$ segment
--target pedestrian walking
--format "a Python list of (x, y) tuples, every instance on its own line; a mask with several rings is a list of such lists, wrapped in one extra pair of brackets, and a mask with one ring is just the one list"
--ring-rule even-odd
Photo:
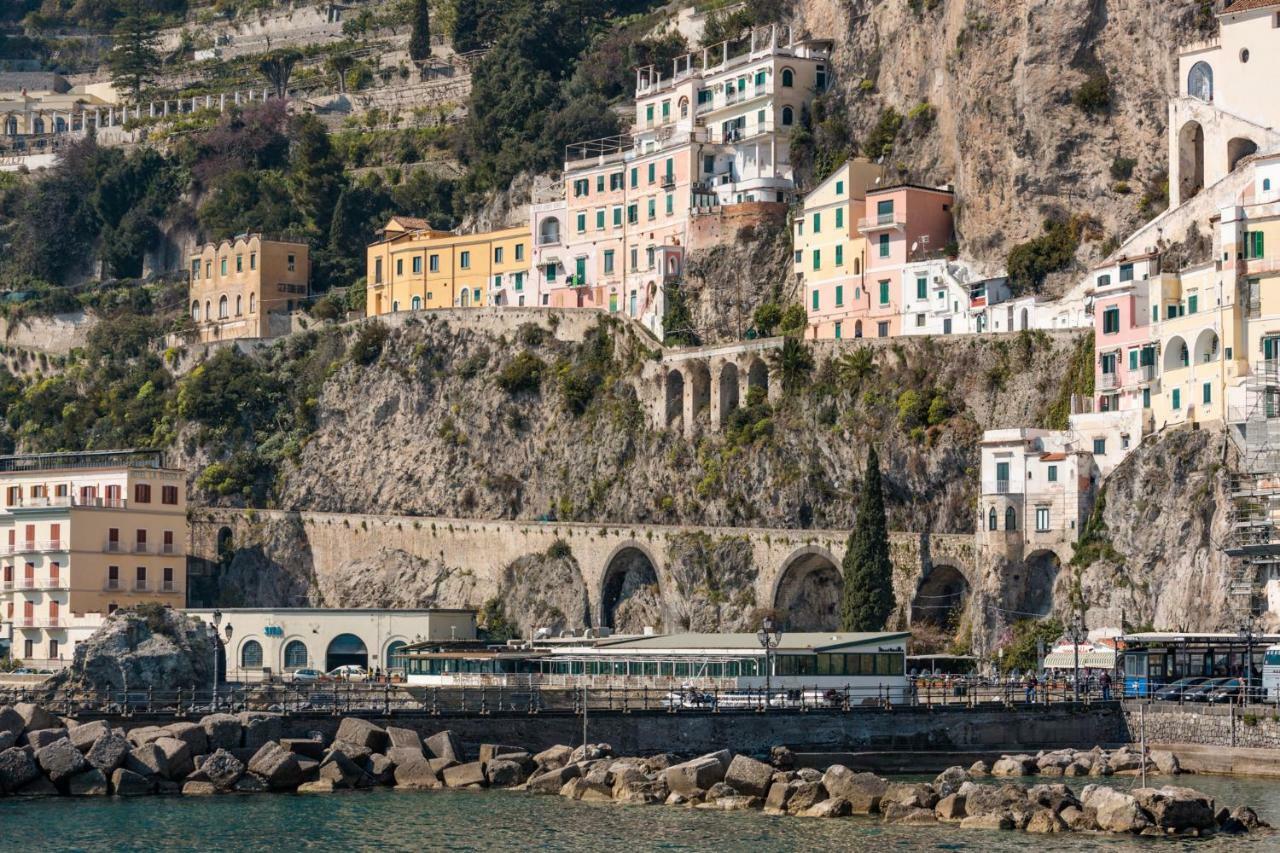
[(1035, 698), (1035, 692), (1038, 685), (1038, 680), (1034, 674), (1029, 672), (1024, 676), (1025, 702), (1029, 704), (1033, 703)]
[(1109, 701), (1111, 698), (1111, 691), (1112, 681), (1110, 673), (1104, 671), (1099, 680), (1103, 701)]

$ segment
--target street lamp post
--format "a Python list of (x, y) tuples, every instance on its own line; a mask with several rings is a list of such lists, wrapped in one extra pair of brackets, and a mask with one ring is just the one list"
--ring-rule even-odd
[(233, 627), (229, 621), (225, 627), (225, 640), (220, 636), (218, 631), (222, 618), (221, 610), (215, 610), (212, 616), (212, 654), (213, 658), (211, 672), (211, 706), (213, 710), (217, 711), (218, 699), (217, 661), (219, 646), (229, 646), (233, 635)]
[(1083, 628), (1081, 615), (1077, 614), (1072, 624), (1071, 635), (1073, 646), (1073, 689), (1074, 701), (1078, 703), (1080, 699), (1080, 684), (1079, 645), (1083, 638)]
[(1245, 621), (1238, 632), (1240, 637), (1245, 640), (1246, 650), (1244, 665), (1245, 675), (1245, 703), (1247, 704), (1253, 699), (1252, 682), (1252, 641), (1254, 634), (1251, 621)]
[(766, 684), (765, 709), (769, 707), (771, 692), (771, 683), (773, 650), (779, 645), (781, 637), (781, 631), (772, 618), (766, 615), (756, 636), (766, 653)]

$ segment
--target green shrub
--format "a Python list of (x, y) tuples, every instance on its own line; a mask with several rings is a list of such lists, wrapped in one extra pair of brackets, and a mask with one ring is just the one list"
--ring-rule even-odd
[(1109, 78), (1105, 70), (1100, 69), (1088, 77), (1074, 93), (1072, 97), (1072, 102), (1076, 107), (1089, 114), (1094, 114), (1106, 111), (1111, 106), (1111, 88)]
[(783, 315), (783, 307), (774, 301), (768, 301), (760, 304), (753, 313), (752, 318), (753, 327), (758, 335), (762, 337), (772, 336), (782, 321)]
[(572, 555), (571, 547), (565, 540), (557, 538), (549, 547), (546, 553), (548, 558), (558, 560), (569, 559)]
[(1073, 260), (1078, 247), (1082, 223), (1076, 218), (1067, 219), (1051, 218), (1044, 223), (1042, 235), (1026, 242), (1016, 245), (1010, 250), (1006, 264), (1011, 289), (1016, 293), (1039, 290), (1048, 274), (1066, 268)]
[(522, 344), (529, 347), (538, 346), (542, 345), (545, 341), (548, 333), (543, 327), (535, 323), (524, 323), (517, 330), (517, 340)]
[(517, 355), (504, 366), (496, 377), (497, 385), (509, 394), (517, 394), (525, 392), (539, 392), (547, 364), (528, 350)]
[(782, 335), (794, 337), (802, 336), (808, 321), (808, 315), (803, 305), (793, 302), (784, 309), (780, 318), (777, 331)]
[(888, 155), (892, 153), (894, 143), (903, 123), (903, 117), (891, 107), (883, 110), (877, 122), (862, 145), (864, 155), (872, 159)]
[(350, 347), (348, 354), (352, 361), (363, 366), (368, 366), (378, 359), (382, 352), (383, 347), (389, 336), (391, 330), (383, 323), (375, 321), (362, 325)]
[(940, 394), (936, 394), (930, 402), (927, 415), (927, 422), (929, 426), (936, 426), (945, 422), (952, 415), (952, 409), (949, 401), (945, 395)]
[(1137, 163), (1136, 159), (1119, 156), (1114, 158), (1110, 168), (1110, 174), (1113, 179), (1119, 181), (1128, 180), (1132, 175)]
[(904, 430), (909, 431), (922, 423), (927, 415), (929, 405), (917, 391), (909, 389), (900, 393), (897, 399), (898, 418), (899, 424)]

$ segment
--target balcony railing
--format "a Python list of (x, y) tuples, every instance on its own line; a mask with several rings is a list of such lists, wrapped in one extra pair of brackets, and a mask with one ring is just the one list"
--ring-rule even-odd
[(996, 490), (995, 488), (996, 494), (1008, 494), (1010, 491), (1010, 480), (1006, 479), (999, 479), (995, 481)]
[(0, 585), (0, 589), (7, 591), (16, 590), (65, 589), (69, 587), (69, 581), (67, 576), (60, 574), (56, 576), (46, 575), (36, 577), (4, 580)]
[(0, 555), (9, 555), (25, 553), (63, 552), (67, 550), (66, 543), (62, 540), (32, 540), (0, 546)]
[(133, 587), (134, 591), (148, 591), (148, 582), (144, 579), (136, 579)]
[(162, 581), (160, 589), (161, 592), (171, 593), (177, 591), (175, 581)]
[(146, 542), (133, 542), (132, 553), (142, 554), (151, 553), (151, 546)]
[(126, 500), (118, 498), (101, 498), (94, 496), (56, 496), (52, 497), (28, 497), (7, 505), (11, 509), (75, 507), (88, 508), (108, 508), (125, 509), (128, 504)]
[(876, 216), (863, 218), (858, 221), (858, 229), (863, 232), (887, 229), (893, 229), (904, 230), (906, 225), (904, 219), (893, 214), (882, 214)]
[[(173, 555), (178, 553), (176, 545), (172, 543), (165, 543), (160, 546), (159, 554)], [(517, 290), (522, 289), (517, 286)]]
[(104, 552), (111, 553), (123, 553), (124, 551), (123, 544), (117, 541), (108, 540), (104, 546)]
[(118, 579), (109, 579), (106, 582), (104, 589), (108, 591), (119, 591), (123, 589), (122, 582)]
[(1145, 382), (1153, 381), (1156, 377), (1157, 373), (1155, 364), (1146, 364), (1140, 365), (1137, 372), (1138, 380)]
[(1113, 372), (1109, 373), (1101, 373), (1098, 379), (1098, 389), (1105, 391), (1115, 390), (1119, 387), (1118, 374)]

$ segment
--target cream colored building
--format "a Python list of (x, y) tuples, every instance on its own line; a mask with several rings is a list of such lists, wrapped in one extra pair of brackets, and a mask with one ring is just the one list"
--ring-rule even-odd
[(188, 538), (185, 472), (164, 467), (159, 451), (107, 451), (1, 457), (0, 486), (3, 508), (0, 512), (1, 617), (15, 657), (40, 666), (59, 666), (70, 661), (76, 644), (95, 630), (105, 616), (116, 609), (153, 601), (180, 608), (185, 602), (187, 582), (186, 553)]
[(527, 226), (473, 234), (460, 234), (432, 229), (424, 219), (396, 216), (380, 231), (379, 239), (367, 248), (366, 309), (369, 316), (430, 308), (479, 307), (493, 305), (532, 306), (538, 303), (529, 279), (531, 234)]
[(189, 311), (198, 339), (203, 342), (243, 338), (269, 338), (287, 334), (291, 329), (291, 314), (304, 308), (307, 301), (310, 272), (309, 247), (301, 238), (270, 237), (253, 233), (201, 247), (189, 258)]
[[(229, 681), (253, 681), (306, 668), (328, 672), (340, 666), (354, 664), (372, 670), (404, 670), (398, 653), (404, 646), (421, 641), (467, 641), (477, 639), (476, 611), (465, 609), (338, 609), (316, 608), (231, 608), (220, 610), (220, 635), (230, 624), (231, 638), (227, 651), (227, 676)], [(186, 614), (212, 625), (214, 609), (191, 609)]]

